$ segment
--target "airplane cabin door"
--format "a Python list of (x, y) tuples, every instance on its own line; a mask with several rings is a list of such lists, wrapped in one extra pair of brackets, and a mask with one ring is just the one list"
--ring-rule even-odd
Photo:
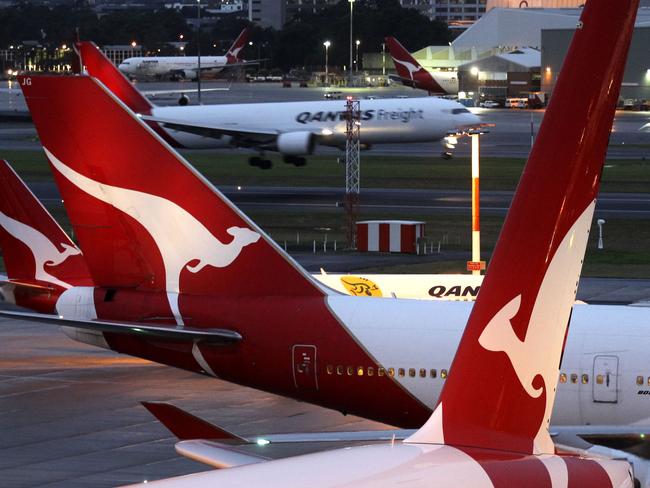
[(317, 350), (315, 346), (311, 345), (294, 345), (292, 348), (292, 359), (294, 383), (295, 387), (299, 390), (308, 391), (314, 391), (318, 390), (317, 374), (316, 367), (316, 360)]
[(594, 356), (593, 386), (593, 400), (597, 403), (618, 403), (618, 366), (619, 360), (617, 356)]

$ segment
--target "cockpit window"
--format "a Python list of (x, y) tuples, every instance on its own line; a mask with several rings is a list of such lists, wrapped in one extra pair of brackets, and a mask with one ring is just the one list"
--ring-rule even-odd
[(466, 113), (470, 113), (470, 111), (468, 109), (464, 108), (456, 108), (451, 110), (451, 113), (455, 115), (457, 114)]

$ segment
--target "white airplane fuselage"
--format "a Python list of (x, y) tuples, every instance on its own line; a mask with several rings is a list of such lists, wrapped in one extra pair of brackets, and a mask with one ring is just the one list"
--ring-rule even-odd
[[(182, 72), (190, 74), (193, 73), (192, 76), (186, 75), (188, 78), (194, 76), (198, 68), (198, 58), (195, 56), (156, 56), (152, 57), (134, 57), (125, 59), (119, 66), (120, 71), (129, 76), (136, 77), (159, 77)], [(219, 72), (224, 68), (228, 61), (226, 56), (201, 56), (201, 70), (209, 70), (213, 73)]]
[[(231, 130), (276, 132), (280, 134), (301, 133), (316, 135), (318, 144), (341, 147), (345, 142), (346, 123), (345, 118), (346, 104), (345, 100), (236, 104), (176, 107), (155, 107), (152, 111), (152, 119), (172, 120), (191, 125), (226, 128)], [(461, 105), (452, 101), (434, 97), (417, 98), (361, 100), (360, 105), (361, 116), (360, 143), (367, 145), (390, 143), (410, 143), (442, 140), (448, 133), (464, 127), (479, 125), (479, 118)], [(166, 129), (173, 139), (185, 147), (192, 148), (226, 147), (230, 145), (232, 138), (225, 136), (219, 139)]]

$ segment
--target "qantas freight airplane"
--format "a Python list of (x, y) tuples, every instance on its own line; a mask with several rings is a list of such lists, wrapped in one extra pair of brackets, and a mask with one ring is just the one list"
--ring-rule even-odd
[[(194, 148), (243, 147), (257, 151), (261, 155), (250, 158), (249, 163), (264, 169), (271, 168), (271, 161), (263, 157), (266, 151), (278, 151), (287, 163), (302, 167), (306, 162), (305, 157), (313, 153), (317, 145), (345, 148), (346, 136), (345, 101), (332, 100), (318, 101), (157, 107), (151, 104), (112, 64), (92, 42), (80, 42), (77, 47), (88, 74), (96, 78), (145, 121), (164, 139), (175, 148)], [(478, 117), (456, 102), (432, 97), (420, 98), (363, 100), (360, 105), (361, 128), (360, 132), (361, 144), (368, 148), (376, 144), (440, 141), (449, 135), (481, 125)]]
[(432, 72), (425, 69), (402, 45), (398, 40), (393, 37), (387, 37), (385, 40), (394, 63), (398, 75), (389, 75), (391, 80), (416, 89), (427, 90), (429, 94), (446, 95), (454, 95), (458, 93), (458, 80), (456, 71), (450, 72), (442, 71)]
[[(197, 56), (153, 56), (151, 57), (133, 57), (125, 59), (119, 66), (120, 71), (132, 78), (139, 78), (154, 77), (158, 78), (167, 77), (195, 80), (199, 69)], [(255, 64), (256, 62), (240, 60), (239, 55), (240, 51), (244, 48), (249, 36), (250, 29), (245, 27), (224, 56), (201, 56), (201, 72), (207, 72), (218, 73), (225, 68), (240, 67)]]
[[(480, 487), (499, 488), (527, 486), (548, 487), (632, 488), (634, 481), (629, 463), (569, 453), (554, 445), (548, 430), (563, 348), (592, 219), (610, 131), (639, 0), (617, 1), (615, 10), (607, 0), (587, 0), (552, 99), (500, 235), (482, 291), (468, 321), (450, 373), (434, 411), (426, 423), (403, 442), (350, 448), (254, 464), (154, 482), (159, 487), (239, 487), (263, 484), (270, 487), (302, 486), (327, 487)], [(536, 203), (543, 199), (543, 208)]]

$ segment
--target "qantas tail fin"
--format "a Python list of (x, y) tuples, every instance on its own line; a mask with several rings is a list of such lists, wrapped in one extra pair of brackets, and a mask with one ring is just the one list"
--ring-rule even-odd
[(402, 45), (398, 40), (393, 37), (387, 37), (385, 40), (399, 77), (399, 81), (408, 86), (416, 88), (425, 89), (432, 93), (439, 93), (443, 94), (447, 92), (435, 79)]
[(82, 65), (90, 76), (94, 77), (101, 81), (109, 90), (135, 113), (146, 115), (150, 115), (153, 106), (146, 97), (139, 92), (128, 79), (101, 51), (93, 42), (87, 41), (75, 42), (75, 49), (79, 54)]
[(91, 281), (81, 252), (65, 233), (6, 161), (0, 161), (0, 241), (8, 277), (11, 281), (27, 285), (64, 289), (77, 285), (90, 285)]
[(526, 453), (553, 453), (553, 444), (547, 430), (554, 401), (563, 344), (577, 287), (623, 73), (639, 0), (622, 0), (616, 4), (603, 0), (589, 0), (583, 11), (544, 119), (515, 195), (479, 295), (470, 317), (438, 404), (429, 421), (408, 442), (433, 443), (500, 449)]
[(244, 48), (250, 34), (250, 28), (246, 26), (241, 32), (228, 51), (226, 55), (228, 64), (235, 63), (239, 62), (239, 55), (240, 51)]
[(126, 107), (92, 77), (65, 77), (35, 76), (21, 79), (24, 94), (38, 132), (93, 278), (98, 286), (125, 287), (166, 291), (170, 308), (178, 322), (182, 323), (178, 302), (179, 294), (238, 296), (324, 296), (322, 288), (263, 232)]

